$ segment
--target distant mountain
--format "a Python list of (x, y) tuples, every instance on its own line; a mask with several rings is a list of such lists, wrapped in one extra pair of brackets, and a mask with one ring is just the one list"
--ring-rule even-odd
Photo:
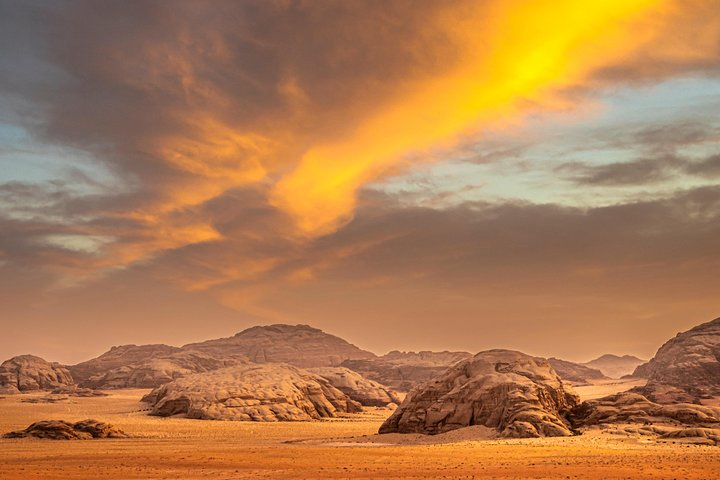
[(561, 378), (566, 381), (576, 385), (585, 385), (590, 383), (594, 380), (608, 379), (600, 370), (584, 365), (552, 357), (547, 359), (549, 363)]
[(77, 383), (82, 384), (91, 378), (91, 377), (104, 374), (111, 370), (144, 361), (154, 357), (164, 356), (170, 354), (180, 351), (180, 348), (162, 344), (136, 345), (131, 345), (114, 346), (107, 352), (93, 359), (68, 367), (74, 378)]
[(647, 363), (637, 368), (634, 375), (648, 378), (647, 386), (634, 389), (652, 400), (661, 403), (686, 402), (698, 402), (704, 399), (720, 396), (720, 318), (697, 326), (685, 332), (679, 333), (660, 347), (655, 356)]
[(58, 363), (52, 363), (34, 355), (22, 355), (11, 358), (0, 364), (0, 394), (13, 394), (41, 390), (50, 390), (74, 384), (73, 377), (65, 366)]
[(356, 360), (345, 360), (341, 365), (361, 374), (367, 378), (388, 386), (399, 391), (407, 392), (418, 384), (427, 381), (443, 372), (453, 365), (472, 356), (469, 352), (453, 351), (434, 352), (430, 351), (412, 352), (392, 351), (385, 355), (368, 359)]
[(242, 354), (257, 363), (282, 362), (301, 367), (314, 367), (337, 366), (347, 359), (372, 359), (377, 355), (361, 349), (343, 339), (307, 325), (290, 325), (279, 324), (266, 326), (257, 326), (246, 329), (232, 337), (189, 344), (182, 347), (183, 350), (198, 350), (219, 357)]
[(645, 362), (646, 361), (631, 355), (625, 355), (621, 356), (610, 354), (605, 354), (593, 360), (581, 364), (589, 367), (594, 368), (600, 371), (608, 377), (617, 379), (623, 377), (623, 376), (632, 374), (636, 367)]

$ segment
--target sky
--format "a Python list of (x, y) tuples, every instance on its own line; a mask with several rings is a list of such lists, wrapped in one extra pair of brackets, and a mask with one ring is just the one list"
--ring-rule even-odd
[(164, 343), (176, 345), (233, 334), (254, 324), (311, 324), (379, 354), (392, 350), (480, 350), (506, 348), (583, 362), (607, 352), (649, 358), (671, 335), (720, 316), (720, 19), (716, 0), (487, 0), (215, 1), (0, 1), (0, 359), (29, 352), (57, 362), (76, 363), (121, 344)]

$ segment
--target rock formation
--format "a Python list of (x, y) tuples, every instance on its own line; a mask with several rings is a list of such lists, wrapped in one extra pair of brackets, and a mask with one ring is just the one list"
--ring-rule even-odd
[(560, 377), (563, 380), (575, 385), (586, 385), (590, 383), (594, 380), (601, 380), (607, 378), (601, 371), (584, 365), (551, 357), (547, 359), (549, 363)]
[(479, 425), (496, 429), (502, 437), (568, 436), (574, 434), (563, 416), (578, 403), (578, 398), (569, 386), (565, 385), (546, 360), (529, 356), (519, 352), (504, 350), (490, 350), (476, 355), (455, 365), (434, 379), (415, 388), (395, 412), (380, 428), (380, 433), (394, 432), (436, 434), (473, 425)]
[(425, 351), (417, 352), (407, 352), (393, 351), (385, 355), (373, 358), (360, 360), (346, 360), (341, 365), (361, 374), (367, 378), (388, 386), (398, 391), (407, 392), (417, 385), (421, 384), (442, 373), (449, 367), (472, 356), (469, 352), (452, 352), (448, 351), (438, 352)]
[(95, 420), (89, 419), (74, 423), (60, 420), (48, 420), (36, 422), (32, 424), (24, 430), (10, 432), (3, 435), (4, 438), (24, 438), (29, 437), (58, 440), (66, 440), (104, 438), (126, 438), (129, 436), (122, 431), (107, 423), (99, 422)]
[(660, 347), (653, 359), (638, 368), (633, 375), (649, 379), (645, 387), (637, 387), (636, 391), (659, 403), (688, 402), (695, 403), (720, 395), (720, 317), (679, 334)]
[(311, 420), (335, 416), (340, 413), (361, 411), (361, 406), (321, 377), (290, 365), (280, 364), (247, 364), (187, 376), (164, 385), (156, 389), (143, 399), (152, 405), (151, 415), (165, 416), (180, 415), (195, 419), (261, 421), (284, 421)]
[(388, 387), (371, 380), (367, 379), (358, 373), (349, 369), (342, 367), (315, 367), (307, 370), (322, 377), (329, 381), (332, 385), (347, 395), (348, 397), (364, 406), (371, 406), (382, 407), (392, 403), (396, 404), (400, 404), (400, 399), (397, 393)]
[(279, 324), (275, 325), (251, 327), (231, 337), (190, 344), (182, 348), (186, 350), (199, 350), (217, 357), (233, 355), (244, 355), (254, 362), (262, 363), (271, 362), (282, 362), (305, 368), (310, 367), (336, 366), (347, 359), (362, 359), (375, 358), (374, 354), (363, 350), (338, 337), (326, 333), (321, 330), (305, 325), (287, 325)]
[(11, 358), (0, 365), (0, 394), (14, 394), (24, 392), (40, 390), (49, 390), (68, 385), (73, 385), (73, 378), (67, 368), (57, 363), (50, 363), (39, 357), (31, 355), (22, 355)]
[(595, 359), (585, 363), (583, 365), (599, 370), (607, 377), (617, 379), (632, 374), (636, 367), (645, 361), (631, 355), (625, 355), (621, 356), (610, 354), (605, 354)]
[(68, 367), (76, 382), (81, 385), (94, 376), (105, 374), (111, 370), (121, 367), (137, 363), (153, 358), (168, 355), (180, 351), (179, 348), (161, 344), (152, 344), (148, 345), (125, 345), (112, 347), (109, 351), (93, 359)]
[(213, 370), (247, 362), (246, 357), (232, 356), (220, 359), (199, 351), (179, 351), (168, 355), (152, 357), (141, 361), (118, 367), (101, 374), (95, 375), (84, 381), (81, 386), (90, 388), (101, 389), (136, 388), (154, 388), (184, 376)]

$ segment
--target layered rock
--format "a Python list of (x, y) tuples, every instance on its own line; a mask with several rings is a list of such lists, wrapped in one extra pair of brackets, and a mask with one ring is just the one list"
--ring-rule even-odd
[(573, 434), (570, 426), (563, 416), (578, 403), (578, 398), (569, 386), (565, 385), (546, 360), (518, 352), (505, 350), (490, 350), (476, 355), (455, 365), (439, 376), (413, 390), (401, 405), (380, 428), (380, 434), (389, 432), (436, 434), (473, 425), (479, 425), (496, 429), (502, 437), (568, 436)]
[(248, 328), (232, 337), (219, 339), (186, 345), (182, 349), (202, 351), (217, 357), (233, 355), (244, 355), (254, 362), (262, 363), (273, 362), (282, 362), (305, 368), (310, 367), (337, 366), (347, 359), (367, 359), (376, 357), (373, 353), (365, 351), (338, 337), (326, 333), (319, 329), (304, 325), (279, 325), (259, 326)]
[(547, 359), (549, 363), (560, 377), (563, 380), (576, 385), (586, 385), (595, 380), (602, 380), (608, 378), (599, 370), (581, 364), (550, 357)]
[(720, 395), (720, 318), (697, 326), (676, 336), (660, 347), (653, 359), (638, 368), (633, 375), (649, 379), (646, 386), (637, 388), (636, 391), (659, 403), (686, 402), (700, 402)]
[(46, 439), (61, 440), (79, 440), (101, 438), (126, 438), (129, 436), (121, 430), (109, 424), (90, 419), (85, 420), (73, 423), (60, 420), (47, 420), (36, 422), (32, 424), (24, 430), (10, 432), (3, 435), (4, 438), (25, 438), (29, 437)]
[(180, 348), (161, 344), (151, 344), (149, 345), (130, 345), (114, 346), (107, 352), (93, 359), (68, 367), (74, 378), (77, 383), (82, 385), (92, 377), (104, 374), (114, 369), (142, 362), (152, 358), (165, 356), (180, 351)]
[(385, 355), (369, 359), (355, 360), (346, 360), (341, 365), (361, 374), (365, 377), (402, 392), (407, 392), (417, 385), (423, 383), (444, 372), (448, 367), (473, 356), (467, 352), (448, 351), (438, 352), (427, 351), (415, 352), (407, 352), (393, 351)]
[(164, 385), (156, 389), (143, 399), (152, 405), (151, 415), (166, 416), (181, 415), (195, 419), (257, 421), (285, 421), (314, 420), (326, 417), (333, 417), (340, 413), (361, 411), (361, 406), (320, 376), (286, 364), (248, 364), (187, 376)]
[(397, 393), (388, 387), (372, 380), (367, 379), (358, 373), (349, 369), (342, 367), (315, 367), (307, 370), (326, 379), (335, 387), (347, 395), (348, 397), (364, 406), (370, 406), (383, 407), (393, 403), (400, 404), (400, 398)]
[[(588, 400), (572, 409), (569, 418), (574, 426), (578, 428), (600, 425), (614, 425), (631, 423), (647, 426), (701, 427), (706, 428), (720, 428), (720, 408), (684, 403), (666, 405), (653, 402), (644, 396), (633, 392), (623, 392), (595, 400)], [(654, 433), (667, 433), (667, 430), (655, 429)]]
[(248, 362), (245, 357), (237, 356), (231, 356), (224, 358), (217, 358), (205, 353), (197, 351), (179, 351), (172, 354), (154, 357), (112, 369), (107, 372), (93, 376), (81, 383), (82, 387), (101, 389), (136, 388), (153, 388), (191, 374), (205, 372)]
[(645, 362), (643, 360), (631, 355), (626, 355), (620, 356), (612, 354), (605, 354), (595, 359), (585, 363), (583, 365), (599, 370), (607, 377), (617, 379), (632, 374), (637, 367)]
[(73, 378), (67, 368), (57, 363), (50, 363), (39, 357), (31, 355), (22, 355), (11, 358), (0, 365), (0, 394), (11, 394), (41, 390), (52, 390), (60, 387), (74, 384)]

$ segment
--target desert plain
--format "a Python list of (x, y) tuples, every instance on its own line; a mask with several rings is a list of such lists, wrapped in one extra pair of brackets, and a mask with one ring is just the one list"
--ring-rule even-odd
[[(0, 479), (193, 479), (272, 478), (276, 479), (355, 478), (423, 479), (428, 478), (546, 479), (569, 478), (606, 479), (712, 479), (720, 476), (720, 447), (666, 441), (596, 430), (572, 437), (513, 439), (484, 439), (483, 427), (471, 427), (433, 436), (414, 434), (376, 434), (381, 424), (393, 411), (386, 408), (366, 408), (364, 412), (313, 422), (252, 422), (208, 421), (147, 416), (147, 405), (139, 401), (150, 390), (142, 389), (109, 390), (107, 397), (71, 397), (52, 403), (29, 403), (33, 399), (48, 398), (47, 392), (0, 397), (0, 432), (19, 430), (38, 420), (59, 418), (72, 421), (92, 418), (114, 424), (133, 438), (62, 442), (36, 439), (0, 439)], [(582, 400), (590, 399), (634, 386), (633, 381), (604, 381), (597, 385), (575, 387)]]

